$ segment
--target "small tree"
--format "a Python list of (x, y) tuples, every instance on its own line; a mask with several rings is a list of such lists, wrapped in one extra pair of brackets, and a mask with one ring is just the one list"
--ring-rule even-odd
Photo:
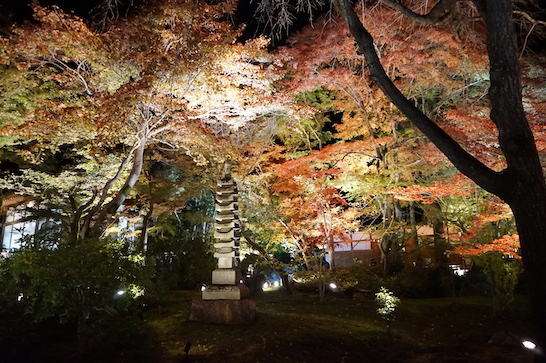
[(390, 337), (392, 335), (391, 330), (391, 325), (395, 318), (395, 312), (396, 308), (400, 301), (400, 299), (394, 295), (395, 294), (384, 287), (381, 287), (379, 291), (375, 295), (375, 299), (379, 307), (377, 310), (378, 314), (385, 320), (386, 324), (387, 333)]

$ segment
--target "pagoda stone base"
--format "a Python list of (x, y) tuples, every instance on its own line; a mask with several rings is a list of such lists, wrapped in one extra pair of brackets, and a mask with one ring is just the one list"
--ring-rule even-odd
[(206, 287), (202, 294), (202, 300), (239, 300), (247, 298), (249, 295), (249, 290), (247, 286), (243, 284), (237, 285), (211, 285)]
[(213, 300), (193, 299), (188, 320), (190, 321), (211, 324), (239, 325), (246, 324), (250, 324), (254, 321), (256, 313), (256, 305), (255, 300), (251, 299), (233, 300)]

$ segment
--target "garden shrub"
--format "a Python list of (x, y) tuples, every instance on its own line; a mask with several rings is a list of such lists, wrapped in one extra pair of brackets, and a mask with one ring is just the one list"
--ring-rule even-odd
[(411, 266), (407, 266), (397, 274), (393, 276), (389, 284), (389, 288), (395, 292), (399, 296), (407, 298), (420, 298), (441, 297), (446, 295), (446, 286), (444, 276), (451, 271), (444, 271), (439, 267), (423, 268)]
[(23, 247), (1, 262), (0, 283), (3, 287), (0, 303), (22, 313), (35, 323), (53, 319), (61, 323), (77, 323), (79, 343), (84, 350), (88, 334), (93, 325), (130, 308), (150, 285), (152, 270), (146, 263), (144, 256), (132, 252), (126, 242), (113, 239), (86, 240), (75, 243), (59, 243), (54, 246), (45, 247), (30, 235)]
[(335, 268), (335, 269), (323, 271), (322, 276), (319, 276), (318, 272), (312, 271), (307, 271), (296, 274), (294, 279), (295, 283), (294, 288), (299, 291), (310, 292), (316, 291), (318, 279), (323, 278), (328, 283), (333, 282), (337, 286), (336, 291), (350, 293), (356, 292), (373, 293), (378, 290), (385, 282), (378, 267), (366, 266), (356, 266)]

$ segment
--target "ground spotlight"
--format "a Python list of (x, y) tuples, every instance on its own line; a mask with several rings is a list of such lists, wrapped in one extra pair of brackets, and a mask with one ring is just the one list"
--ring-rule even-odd
[(542, 354), (542, 349), (536, 343), (529, 339), (526, 339), (521, 342), (523, 346), (523, 347), (527, 349), (535, 354), (539, 355)]

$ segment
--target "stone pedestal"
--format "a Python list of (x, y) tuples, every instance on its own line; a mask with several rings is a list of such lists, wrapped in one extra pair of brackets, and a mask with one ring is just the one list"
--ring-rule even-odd
[(256, 305), (255, 301), (251, 299), (231, 300), (213, 300), (193, 299), (188, 320), (191, 321), (212, 324), (225, 324), (229, 325), (250, 324), (254, 321), (255, 317)]
[(232, 300), (238, 300), (248, 298), (249, 294), (249, 290), (247, 286), (243, 284), (240, 284), (235, 286), (225, 285), (224, 286), (216, 285), (207, 286), (202, 293), (202, 300), (223, 300), (227, 299)]

